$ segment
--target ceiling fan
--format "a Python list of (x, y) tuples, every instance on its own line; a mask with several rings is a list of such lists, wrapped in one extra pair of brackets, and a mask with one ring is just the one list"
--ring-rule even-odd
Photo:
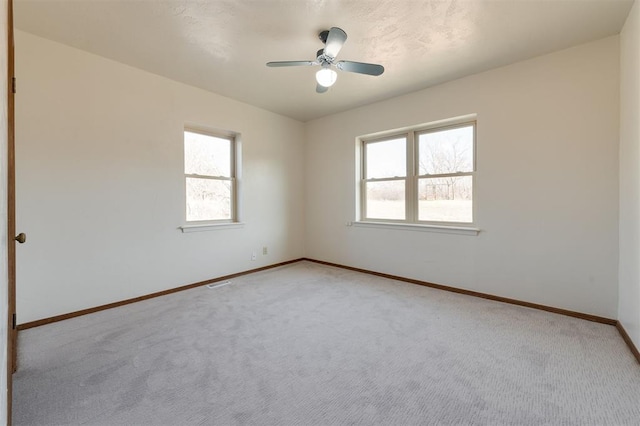
[(325, 44), (324, 48), (317, 51), (316, 59), (312, 61), (281, 61), (269, 62), (265, 65), (272, 67), (309, 66), (321, 66), (321, 68), (316, 74), (317, 85), (316, 90), (317, 93), (325, 93), (335, 82), (337, 78), (337, 74), (333, 67), (343, 71), (378, 76), (384, 72), (384, 67), (381, 65), (342, 60), (336, 62), (335, 60), (337, 55), (341, 49), (347, 38), (347, 34), (341, 29), (337, 27), (333, 27), (329, 30), (322, 31), (319, 35), (320, 40)]

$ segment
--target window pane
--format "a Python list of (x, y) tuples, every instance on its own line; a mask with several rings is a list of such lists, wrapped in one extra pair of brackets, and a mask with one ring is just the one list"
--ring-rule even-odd
[(366, 182), (366, 217), (374, 219), (394, 219), (405, 220), (405, 180), (399, 181)]
[(472, 212), (472, 176), (462, 176), (460, 177), (434, 178), (425, 178), (419, 179), (419, 192), (418, 196), (419, 212), (419, 220), (426, 221), (465, 222), (471, 223), (473, 221)]
[(231, 194), (232, 182), (224, 180), (204, 179), (186, 177), (187, 210), (187, 221), (218, 220), (231, 219)]
[(400, 138), (379, 142), (365, 143), (366, 157), (366, 179), (396, 177), (406, 177), (406, 138)]
[(185, 131), (185, 173), (213, 176), (231, 177), (231, 141), (227, 139)]
[(464, 127), (420, 134), (419, 137), (419, 175), (427, 175), (463, 172), (469, 172), (473, 171), (473, 148), (474, 126)]

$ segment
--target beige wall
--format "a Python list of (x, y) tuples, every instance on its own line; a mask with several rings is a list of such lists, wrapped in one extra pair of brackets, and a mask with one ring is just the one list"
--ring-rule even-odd
[[(19, 31), (16, 35), (16, 71), (20, 78), (20, 89), (16, 99), (17, 183), (17, 228), (29, 235), (29, 242), (18, 250), (17, 322), (21, 323), (67, 313), (296, 258), (303, 257), (303, 171), (304, 127), (300, 122)], [(184, 223), (183, 128), (186, 123), (241, 133), (242, 159), (241, 202), (245, 227), (184, 234), (177, 228)], [(251, 261), (251, 251), (259, 252), (257, 261)], [(261, 247), (268, 246), (268, 255), (263, 256)]]
[[(447, 83), (435, 87), (307, 123), (306, 252), (308, 257), (611, 318), (617, 317), (618, 222), (619, 39), (615, 36)], [(356, 216), (356, 160), (355, 140), (357, 136), (459, 116), (477, 113), (477, 225), (482, 231), (475, 236), (345, 226)]]
[(634, 342), (636, 347), (640, 348), (640, 118), (640, 5), (637, 1), (631, 11), (621, 34), (621, 79), (620, 83), (621, 103), (620, 138), (620, 250), (619, 273), (619, 320)]

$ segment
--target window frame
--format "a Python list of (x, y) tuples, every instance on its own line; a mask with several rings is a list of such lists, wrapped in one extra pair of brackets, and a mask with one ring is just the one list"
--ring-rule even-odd
[[(214, 131), (185, 126), (183, 130), (183, 166), (184, 176), (183, 187), (185, 191), (184, 204), (184, 220), (187, 226), (211, 225), (238, 224), (238, 191), (237, 174), (238, 168), (237, 161), (238, 155), (237, 151), (238, 147), (237, 134), (229, 132)], [(230, 163), (229, 176), (220, 176), (186, 173), (185, 164), (186, 157), (185, 146), (186, 141), (185, 132), (193, 133), (214, 138), (227, 140), (230, 144), (230, 152), (229, 159)], [(188, 220), (187, 182), (188, 178), (197, 179), (203, 179), (230, 182), (230, 219), (222, 219)]]
[[(410, 163), (409, 146), (409, 140), (406, 134), (392, 134), (372, 139), (362, 140), (362, 159), (361, 168), (362, 172), (361, 187), (361, 192), (362, 220), (369, 221), (397, 223), (400, 220), (394, 219), (377, 219), (365, 218), (367, 210), (367, 182), (405, 181), (405, 218), (408, 214), (407, 209), (407, 204), (410, 192), (410, 177), (412, 173), (412, 167)], [(373, 178), (367, 179), (367, 152), (366, 145), (389, 141), (403, 138), (405, 139), (405, 162), (405, 177), (398, 176), (381, 178)]]
[[(475, 115), (424, 125), (416, 126), (357, 138), (360, 155), (359, 174), (359, 216), (356, 220), (361, 223), (376, 223), (392, 225), (396, 224), (405, 225), (454, 227), (472, 227), (476, 225), (477, 189), (476, 177), (477, 173), (477, 120)], [(404, 178), (405, 184), (405, 219), (384, 219), (367, 217), (367, 182), (398, 180), (398, 177), (377, 179), (367, 179), (367, 145), (373, 143), (400, 138), (404, 138), (406, 142), (406, 174)], [(438, 221), (430, 220), (419, 220), (419, 179), (455, 177), (464, 177), (471, 176), (472, 194), (471, 200), (472, 204), (471, 222)], [(472, 133), (473, 137), (472, 146), (473, 153), (472, 170), (468, 172), (462, 172), (420, 175), (419, 158), (419, 139), (420, 135), (467, 127), (472, 127)]]

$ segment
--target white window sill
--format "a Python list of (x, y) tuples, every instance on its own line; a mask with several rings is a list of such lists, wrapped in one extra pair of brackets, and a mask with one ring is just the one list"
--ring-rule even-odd
[(366, 228), (376, 228), (401, 230), (418, 231), (442, 233), (477, 236), (481, 232), (479, 228), (460, 226), (432, 225), (407, 223), (393, 223), (379, 222), (357, 221), (355, 222), (349, 222), (347, 226), (361, 227)]
[(244, 227), (244, 223), (240, 222), (227, 222), (225, 223), (207, 223), (199, 224), (183, 225), (178, 228), (184, 233), (198, 232), (218, 230), (227, 229), (235, 229)]

